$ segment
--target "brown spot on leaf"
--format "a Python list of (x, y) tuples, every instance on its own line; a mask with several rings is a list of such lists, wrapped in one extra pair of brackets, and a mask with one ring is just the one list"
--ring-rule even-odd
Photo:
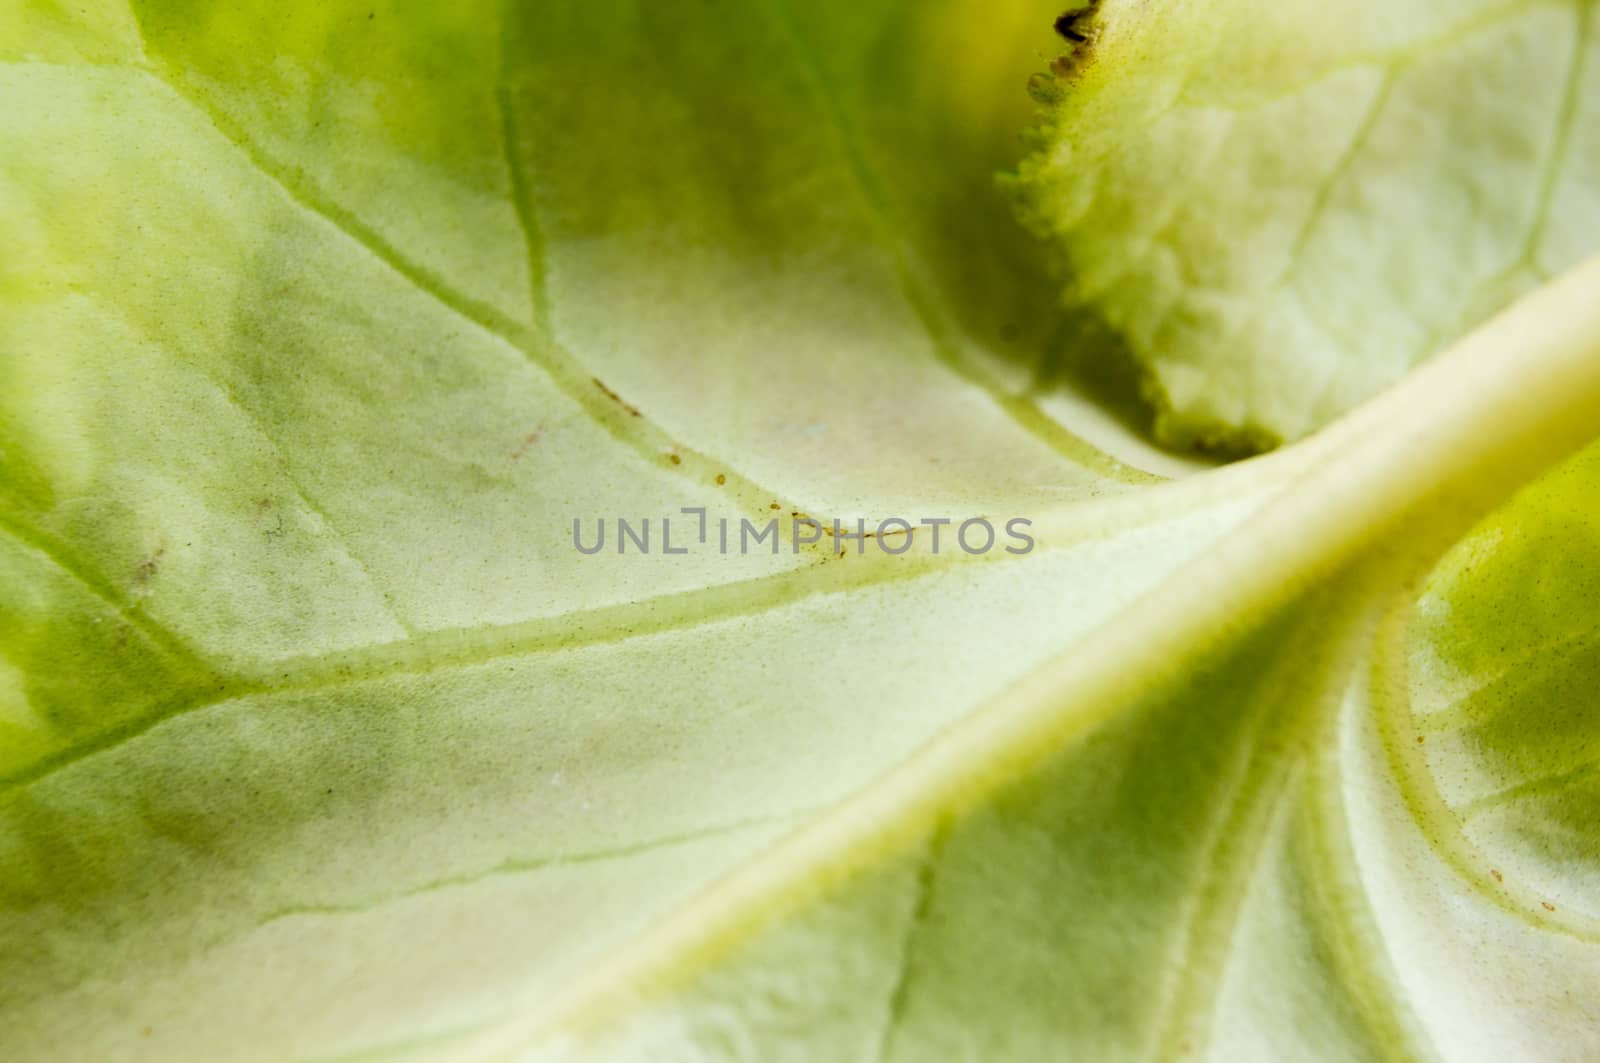
[(520, 459), (533, 445), (537, 443), (541, 435), (540, 431), (536, 430), (526, 434), (518, 447), (511, 456), (511, 460), (515, 461)]
[(681, 457), (675, 453), (668, 453), (668, 459), (673, 465), (677, 465), (681, 464)]
[(136, 571), (136, 581), (142, 584), (147, 582), (157, 574), (165, 551), (164, 547), (160, 547), (142, 561)]
[(1541, 901), (1541, 906), (1551, 912), (1555, 912), (1556, 908), (1553, 904), (1547, 901)]
[(1076, 43), (1082, 43), (1088, 41), (1088, 35), (1079, 28), (1080, 23), (1090, 12), (1086, 10), (1078, 10), (1061, 14), (1055, 21), (1053, 25), (1055, 32), (1067, 40)]
[(1490, 874), (1498, 884), (1503, 882), (1503, 874), (1497, 869), (1490, 869)]
[(720, 486), (725, 485), (726, 483), (726, 476), (723, 474), (718, 474), (715, 478), (715, 483)]
[(592, 381), (605, 395), (617, 403), (632, 416), (640, 416), (640, 411), (635, 407), (621, 398), (621, 397), (598, 378), (594, 377)]
[[(1067, 52), (1050, 63), (1051, 73), (1060, 81), (1069, 81), (1079, 74), (1093, 61), (1100, 30), (1097, 20), (1100, 6), (1099, 0), (1091, 0), (1057, 17), (1053, 24), (1056, 33), (1067, 42)], [(1060, 84), (1031, 90), (1035, 99), (1042, 103), (1048, 104), (1060, 98), (1061, 88)]]

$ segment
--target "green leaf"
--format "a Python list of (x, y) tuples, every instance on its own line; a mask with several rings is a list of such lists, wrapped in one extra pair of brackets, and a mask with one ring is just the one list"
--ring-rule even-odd
[[(1579, 1058), (1594, 1051), (1593, 822), (1534, 799), (1447, 833), (1486, 791), (1453, 789), (1461, 774), (1582, 795), (1565, 737), (1582, 731), (1589, 686), (1557, 661), (1547, 729), (1494, 728), (1525, 709), (1517, 691), (1474, 701), (1519, 653), (1495, 641), (1499, 602), (1518, 602), (1531, 647), (1589, 630), (1581, 593), (1520, 597), (1529, 564), (1588, 576), (1581, 517), (1592, 457), (1542, 482), (1448, 557), (1408, 622), (1419, 579), (1476, 519), (1593, 436), (1600, 391), (1600, 266), (1586, 266), (1339, 426), (1273, 456), (1205, 472), (1142, 441), (1088, 363), (1102, 349), (1059, 321), (1032, 242), (990, 187), (1028, 108), (1020, 89), (1057, 13), (1030, 3), (965, 0), (828, 13), (777, 0), (744, 6), (155, 4), (91, 9), (24, 3), (0, 36), (0, 620), (0, 1056), (19, 1059), (800, 1058), (1178, 1054), (1471, 1055), (1481, 1044)], [(679, 517), (684, 506), (736, 522), (936, 517), (1031, 518), (1035, 550), (971, 556), (918, 531), (901, 557), (871, 542), (742, 555), (577, 553), (572, 520)], [(1453, 997), (1435, 980), (1442, 956), (1468, 981)]]
[[(1586, 1058), (1600, 1048), (1593, 987), (1600, 982), (1599, 866), (1587, 767), (1541, 781), (1511, 826), (1483, 826), (1449, 788), (1470, 761), (1540, 763), (1560, 741), (1565, 766), (1594, 753), (1593, 608), (1578, 597), (1593, 580), (1593, 527), (1561, 504), (1595, 489), (1594, 446), (1473, 530), (1428, 577), (1415, 623), (1412, 600), (1437, 548), (1515, 466), (1594, 414), (1550, 405), (1528, 419), (1500, 405), (1523, 374), (1514, 355), (1491, 367), (1564, 307), (1583, 316), (1567, 366), (1594, 381), (1597, 301), (1572, 280), (1563, 293), (1546, 292), (1326, 436), (1240, 468), (1264, 471), (1297, 457), (1312, 467), (1220, 544), (746, 872), (728, 879), (656, 935), (530, 1022), (486, 1040), (489, 1058), (534, 1036), (539, 1058), (1072, 1058), (1357, 1059)], [(1539, 668), (1540, 689), (1498, 688), (1502, 730), (1443, 748), (1437, 704), (1496, 671), (1471, 655), (1489, 644), (1510, 653), (1502, 624), (1526, 554), (1505, 540), (1508, 525), (1538, 544), (1543, 564), (1574, 584), (1519, 605), (1529, 628), (1521, 651), (1552, 626), (1567, 624), (1575, 652)], [(1492, 443), (1477, 429), (1490, 422), (1511, 434)]]
[(1108, 324), (1141, 368), (1162, 440), (1246, 452), (1301, 437), (1386, 387), (1495, 311), (1600, 247), (1600, 33), (1592, 0), (1536, 2), (1236, 0), (1214, 3), (1100, 0), (1075, 18), (1079, 37), (1035, 91), (1046, 101), (1038, 149), (1013, 181), (1023, 215), (1051, 242), (1065, 268), (1064, 301)]
[(1454, 817), (1464, 837), (1456, 854), (1461, 874), (1494, 897), (1516, 902), (1547, 925), (1596, 934), (1600, 841), (1594, 829), (1600, 805), (1600, 718), (1595, 711), (1598, 667), (1595, 597), (1600, 587), (1600, 517), (1594, 505), (1600, 486), (1600, 451), (1592, 447), (1525, 492), (1450, 554), (1420, 600), (1410, 637), (1409, 668), (1419, 679), (1412, 701), (1416, 734), (1406, 766), (1414, 782), (1413, 805), (1419, 816)]

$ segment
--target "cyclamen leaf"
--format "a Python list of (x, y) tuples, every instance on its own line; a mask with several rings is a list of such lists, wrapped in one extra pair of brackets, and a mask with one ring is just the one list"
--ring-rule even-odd
[(1592, 0), (1425, 0), (1161, 2), (1102, 0), (1074, 19), (1084, 43), (1073, 44), (1038, 90), (1046, 101), (1037, 150), (1012, 181), (1023, 216), (1052, 243), (1065, 269), (1064, 301), (1106, 322), (1141, 368), (1160, 437), (1170, 443), (1250, 451), (1301, 437), (1374, 394), (1521, 294), (1600, 248), (1600, 26)]
[[(1589, 688), (1557, 666), (1541, 732), (1479, 725), (1525, 711), (1516, 691), (1457, 708), (1519, 653), (1493, 630), (1529, 563), (1497, 528), (1525, 529), (1554, 570), (1585, 574), (1582, 462), (1529, 491), (1447, 560), (1407, 629), (1415, 581), (1473, 519), (1594, 434), (1600, 278), (1592, 265), (1352, 421), (1278, 454), (1203, 474), (1143, 443), (1048, 364), (1072, 357), (1029, 243), (988, 188), (1027, 106), (1017, 92), (1058, 11), (973, 0), (826, 12), (778, 1), (744, 6), (137, 4), (131, 11), (25, 4), (0, 32), (0, 540), (0, 1055), (15, 1059), (712, 1058), (1176, 1053), (1400, 1056), (1592, 1052), (1593, 826), (1539, 799), (1441, 835), (1481, 794), (1449, 788), (1458, 773), (1582, 794), (1582, 777), (1537, 735), (1582, 735)], [(571, 548), (571, 519), (675, 514), (686, 505), (733, 517), (1031, 516), (1039, 548), (1025, 555), (848, 553), (583, 557)], [(1553, 594), (1523, 606), (1529, 645), (1590, 630), (1584, 597)], [(1462, 947), (1467, 984), (1447, 1000), (1433, 964)], [(1412, 660), (1419, 719), (1380, 682)], [(1476, 852), (1493, 854), (1504, 896), (1467, 872)]]

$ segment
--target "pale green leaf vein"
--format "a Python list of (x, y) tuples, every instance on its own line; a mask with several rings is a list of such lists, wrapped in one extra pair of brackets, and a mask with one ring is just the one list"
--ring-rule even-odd
[(657, 851), (789, 822), (804, 816), (810, 810), (797, 810), (792, 812), (738, 819), (606, 848), (540, 857), (507, 859), (489, 867), (465, 873), (441, 877), (404, 889), (353, 902), (298, 905), (277, 909), (264, 915), (254, 924), (253, 931), (292, 918), (325, 918), (364, 914), (380, 908), (424, 896), (469, 888), (494, 879), (533, 874), (552, 870), (633, 858)]
[(895, 963), (895, 974), (886, 1003), (883, 1021), (876, 1044), (875, 1063), (886, 1063), (890, 1059), (895, 1037), (904, 1022), (909, 1002), (917, 939), (926, 925), (932, 908), (939, 860), (942, 852), (943, 836), (937, 830), (924, 846), (916, 868), (911, 906)]
[(74, 554), (72, 550), (54, 536), (17, 518), (13, 513), (0, 510), (0, 530), (20, 545), (41, 556), (112, 610), (131, 627), (137, 630), (166, 655), (202, 673), (211, 671), (203, 656), (178, 635), (152, 619), (134, 604), (128, 602), (118, 589)]
[(199, 694), (171, 700), (154, 711), (72, 745), (0, 779), (0, 799), (89, 758), (112, 750), (172, 720), (248, 696), (270, 694), (310, 694), (321, 690), (444, 669), (470, 667), (503, 658), (591, 647), (766, 614), (813, 596), (920, 578), (936, 571), (944, 562), (940, 559), (911, 555), (859, 563), (817, 561), (803, 568), (621, 604), (509, 624), (421, 633), (403, 641), (283, 660), (220, 680)]

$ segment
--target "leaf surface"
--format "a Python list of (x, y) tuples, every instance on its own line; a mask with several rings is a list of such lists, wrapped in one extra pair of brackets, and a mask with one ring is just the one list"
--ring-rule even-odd
[(1108, 0), (1080, 6), (1068, 50), (1036, 90), (1046, 101), (1038, 147), (1013, 182), (1024, 216), (1052, 242), (1064, 267), (1066, 303), (1106, 323), (1144, 373), (1144, 393), (1158, 407), (1157, 434), (1169, 442), (1250, 451), (1301, 437), (1372, 396), (1499, 309), (1600, 247), (1600, 33), (1592, 0), (1423, 0), (1162, 2)]
[[(0, 1044), (8, 1058), (924, 1057), (930, 1052), (1026, 1058), (1063, 1043), (1100, 1056), (1317, 1049), (1332, 1058), (1425, 1054), (1449, 1017), (1513, 1046), (1587, 1051), (1594, 832), (1566, 804), (1505, 799), (1515, 817), (1473, 811), (1500, 784), (1586, 794), (1570, 735), (1588, 735), (1581, 671), (1544, 673), (1571, 696), (1534, 732), (1497, 726), (1523, 699), (1482, 693), (1538, 640), (1587, 637), (1586, 596), (1552, 592), (1526, 604), (1527, 647), (1495, 648), (1492, 618), (1531, 564), (1585, 573), (1582, 460), (1532, 490), (1450, 556), (1407, 621), (1420, 578), (1472, 521), (1593, 434), (1594, 267), (1466, 346), (1443, 370), (1283, 454), (1204, 472), (1143, 442), (1082, 367), (1099, 349), (1059, 321), (1033, 245), (991, 191), (1052, 15), (1031, 4), (950, 3), (822, 13), (776, 0), (731, 9), (650, 5), (21, 5), (0, 36), (0, 300)], [(694, 535), (688, 506), (734, 522), (942, 517), (1031, 518), (1036, 550), (975, 557), (917, 531), (905, 556), (835, 542), (779, 553), (578, 554), (571, 522), (671, 516), (675, 537)], [(1473, 1010), (1440, 1012), (1418, 980), (1481, 909), (1500, 930), (1485, 957), (1542, 975), (1472, 982)], [(1481, 575), (1460, 560), (1502, 541), (1505, 520), (1542, 547), (1500, 549)], [(1503, 894), (1467, 872), (1491, 852)]]

